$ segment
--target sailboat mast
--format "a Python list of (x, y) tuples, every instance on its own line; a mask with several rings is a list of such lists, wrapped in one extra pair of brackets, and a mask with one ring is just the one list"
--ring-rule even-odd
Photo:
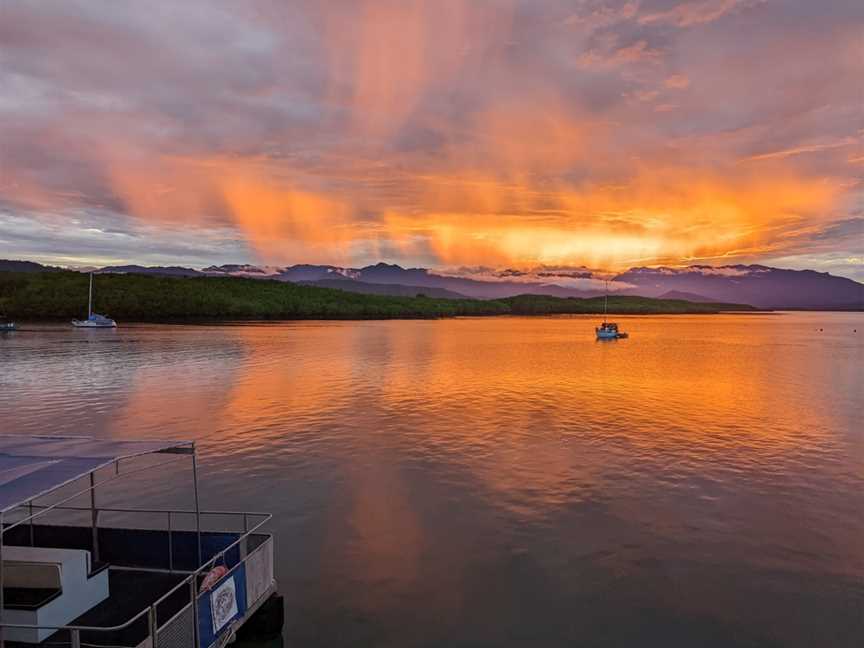
[(607, 279), (605, 286), (606, 288), (604, 298), (604, 324), (606, 323), (608, 312), (608, 281)]
[(93, 274), (91, 271), (89, 279), (89, 284), (88, 307), (88, 315), (88, 320), (92, 314), (92, 298), (93, 278)]

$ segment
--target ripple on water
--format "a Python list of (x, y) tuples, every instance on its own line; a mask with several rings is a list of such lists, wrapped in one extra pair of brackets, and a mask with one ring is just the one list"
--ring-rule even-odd
[[(785, 314), (781, 315), (626, 318), (631, 339), (614, 344), (595, 344), (591, 318), (512, 318), (418, 322), (297, 323), (221, 327), (129, 326), (102, 335), (43, 329), (0, 338), (0, 425), (5, 432), (195, 439), (201, 455), (204, 501), (213, 508), (271, 509), (276, 515), (280, 585), (288, 599), (287, 638), (306, 645), (633, 645), (661, 636), (667, 646), (857, 646), (864, 644), (861, 609), (864, 604), (864, 437), (860, 423), (864, 361), (862, 340), (840, 331), (864, 328), (860, 314)], [(169, 470), (157, 484), (135, 483), (138, 493), (171, 502), (189, 494), (182, 474)]]

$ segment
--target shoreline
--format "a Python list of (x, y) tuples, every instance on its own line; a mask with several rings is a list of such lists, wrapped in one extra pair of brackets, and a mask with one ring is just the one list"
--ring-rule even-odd
[[(729, 311), (758, 311), (746, 304), (711, 303), (617, 295), (584, 298), (523, 295), (490, 300), (434, 298), (419, 294), (413, 297), (365, 294), (293, 283), (241, 278), (174, 278), (127, 274), (123, 275), (100, 275), (93, 288), (93, 310), (121, 321), (172, 323), (242, 321), (435, 319), (463, 316), (603, 315), (607, 300), (609, 315), (646, 314), (711, 314)], [(88, 277), (79, 273), (61, 271), (49, 273), (0, 273), (0, 311), (12, 320), (27, 321), (65, 322), (83, 315), (87, 305)]]
[[(127, 320), (119, 322), (117, 328), (156, 326), (196, 327), (227, 327), (258, 326), (317, 322), (321, 323), (336, 322), (378, 322), (401, 321), (408, 322), (425, 321), (535, 318), (593, 320), (604, 315), (602, 313), (539, 313), (529, 314), (462, 315), (438, 317), (368, 317), (364, 318), (304, 317), (296, 318), (200, 319), (196, 318), (180, 319)], [(788, 313), (847, 313), (863, 311), (835, 311), (769, 310), (694, 312), (616, 313), (608, 313), (607, 319), (617, 318), (624, 319), (638, 319), (648, 317), (665, 317), (696, 316), (705, 317), (731, 315), (757, 316), (762, 315), (781, 316)], [(93, 330), (97, 331), (116, 330), (116, 328), (96, 329), (74, 329), (67, 320), (51, 319), (18, 319), (16, 330), (11, 332), (26, 332), (28, 327), (39, 327), (31, 330)]]

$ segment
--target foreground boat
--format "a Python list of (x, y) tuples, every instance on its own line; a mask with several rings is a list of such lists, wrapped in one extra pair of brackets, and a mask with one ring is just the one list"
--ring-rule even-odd
[(89, 281), (88, 316), (86, 320), (81, 320), (73, 319), (71, 323), (74, 327), (83, 328), (116, 328), (116, 322), (112, 319), (102, 315), (94, 313), (92, 305), (93, 301), (93, 274), (91, 271)]
[[(254, 512), (207, 512), (199, 510), (195, 448), (193, 442), (105, 440), (82, 437), (34, 437), (0, 436), (0, 472), (5, 476), (0, 489), (0, 557), (0, 643), (27, 648), (38, 646), (154, 648), (221, 648), (241, 629), (268, 621), (270, 634), (281, 631), (282, 603), (276, 591), (273, 567), (273, 537), (260, 529), (272, 516)], [(140, 508), (140, 491), (131, 490), (126, 508), (97, 506), (97, 488), (103, 484), (184, 459), (183, 454), (191, 459), (195, 508), (182, 510)], [(105, 518), (116, 522), (106, 526)]]
[(9, 320), (2, 315), (0, 315), (0, 332), (13, 331), (16, 329), (16, 325), (13, 321)]

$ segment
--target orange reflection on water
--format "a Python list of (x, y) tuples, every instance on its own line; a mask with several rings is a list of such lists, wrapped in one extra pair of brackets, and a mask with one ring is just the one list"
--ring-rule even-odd
[[(210, 461), (254, 457), (256, 472), (275, 475), (310, 462), (324, 465), (340, 499), (329, 521), (322, 562), (350, 566), (352, 579), (410, 585), (423, 570), (417, 565), (431, 530), (412, 504), (417, 499), (415, 466), (439, 488), (481, 500), (503, 514), (537, 524), (580, 506), (594, 506), (662, 536), (674, 535), (685, 519), (713, 518), (716, 533), (747, 533), (781, 545), (790, 526), (815, 547), (820, 539), (805, 528), (818, 528), (819, 509), (799, 506), (795, 514), (760, 493), (812, 488), (807, 481), (845, 486), (864, 469), (864, 453), (845, 450), (856, 407), (854, 386), (862, 371), (853, 364), (840, 371), (833, 344), (852, 344), (841, 333), (815, 333), (819, 315), (617, 317), (631, 339), (608, 343), (593, 341), (594, 317), (461, 319), (444, 321), (323, 323), (218, 328), (208, 331), (230, 354), (182, 356), (156, 367), (140, 367), (112, 424), (113, 435), (139, 431), (197, 438)], [(842, 570), (864, 563), (852, 533), (834, 539), (834, 554), (820, 557)], [(846, 466), (836, 474), (829, 467)]]

